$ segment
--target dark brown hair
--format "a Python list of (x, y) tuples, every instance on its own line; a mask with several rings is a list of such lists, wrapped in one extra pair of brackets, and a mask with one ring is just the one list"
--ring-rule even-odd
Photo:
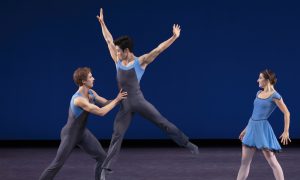
[(127, 47), (131, 53), (132, 51), (133, 53), (133, 40), (128, 36), (122, 36), (120, 37), (115, 40), (114, 39), (114, 44), (117, 46), (119, 46), (120, 50), (121, 48), (123, 52)]
[(270, 81), (271, 85), (275, 85), (277, 81), (276, 75), (273, 71), (269, 69), (266, 69), (260, 72), (263, 76), (265, 79)]
[(76, 85), (81, 86), (83, 85), (83, 82), (81, 81), (86, 80), (87, 80), (89, 72), (90, 73), (91, 73), (91, 69), (88, 67), (80, 67), (76, 69), (73, 74), (73, 79)]

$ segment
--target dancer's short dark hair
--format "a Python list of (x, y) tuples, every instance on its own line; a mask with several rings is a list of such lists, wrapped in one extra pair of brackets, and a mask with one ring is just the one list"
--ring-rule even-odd
[(128, 36), (122, 36), (114, 40), (114, 44), (124, 51), (127, 47), (131, 53), (132, 51), (133, 53), (133, 40)]

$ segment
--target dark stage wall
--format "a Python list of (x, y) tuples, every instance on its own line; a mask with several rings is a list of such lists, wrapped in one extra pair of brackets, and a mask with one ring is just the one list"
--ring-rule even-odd
[[(135, 42), (134, 52), (138, 56), (148, 52), (172, 35), (172, 25), (177, 22), (182, 28), (181, 36), (173, 45), (159, 56), (147, 69), (141, 81), (141, 86), (146, 98), (158, 108), (160, 112), (193, 139), (235, 139), (246, 125), (252, 112), (254, 98), (259, 89), (256, 81), (261, 70), (271, 68), (277, 73), (278, 81), (276, 88), (283, 97), (291, 113), (291, 123), (290, 134), (291, 138), (300, 138), (299, 106), (300, 78), (299, 72), (300, 58), (300, 3), (265, 1), (198, 1), (189, 0), (177, 2), (153, 0), (149, 1), (117, 0), (102, 1), (56, 0), (38, 0), (18, 1), (12, 0), (6, 2), (2, 1), (0, 8), (1, 21), (0, 36), (1, 81), (0, 140), (59, 140), (60, 130), (66, 122), (70, 99), (77, 89), (72, 79), (73, 71), (80, 66), (90, 66), (93, 70), (93, 74), (96, 79), (94, 89), (109, 100), (117, 95), (116, 70), (104, 40), (96, 17), (100, 7), (104, 7), (104, 19), (114, 38), (126, 34), (132, 36)], [(159, 129), (139, 116), (136, 115), (126, 135), (126, 139), (162, 139), (167, 138)], [(103, 117), (90, 116), (88, 127), (99, 138), (110, 139), (112, 132), (113, 120), (118, 108)], [(277, 108), (270, 118), (270, 122), (277, 136), (283, 132), (283, 114)]]

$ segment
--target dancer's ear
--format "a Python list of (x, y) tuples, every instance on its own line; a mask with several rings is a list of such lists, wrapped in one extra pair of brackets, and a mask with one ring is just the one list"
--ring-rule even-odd
[(87, 81), (86, 80), (82, 80), (82, 85), (85, 85)]

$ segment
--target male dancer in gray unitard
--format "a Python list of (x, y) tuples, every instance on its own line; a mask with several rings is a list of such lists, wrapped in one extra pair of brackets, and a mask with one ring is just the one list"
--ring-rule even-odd
[[(126, 98), (127, 94), (126, 92), (120, 92), (115, 100), (109, 101), (104, 98), (99, 96), (96, 92), (92, 90), (94, 79), (91, 73), (91, 69), (86, 67), (82, 68), (79, 68), (74, 72), (73, 77), (74, 81), (79, 87), (78, 91), (73, 95), (70, 103), (69, 114), (67, 124), (63, 128), (61, 132), (61, 142), (58, 149), (57, 154), (55, 158), (50, 165), (46, 168), (42, 174), (39, 179), (42, 180), (52, 180), (61, 168), (75, 147), (77, 145), (93, 158), (96, 160), (95, 175), (95, 179), (100, 180), (101, 166), (106, 156), (106, 154), (101, 145), (97, 139), (86, 127), (87, 120), (89, 113), (92, 113), (99, 116), (103, 116), (115, 107), (118, 103), (120, 101)], [(99, 103), (105, 107), (100, 108), (93, 103)]]
[(160, 128), (180, 146), (185, 147), (190, 150), (194, 154), (198, 154), (198, 147), (189, 141), (188, 137), (173, 124), (160, 114), (158, 110), (144, 98), (142, 91), (141, 92), (139, 83), (146, 68), (156, 57), (173, 43), (180, 35), (180, 25), (173, 25), (173, 34), (171, 38), (162, 43), (156, 48), (147, 54), (137, 57), (132, 53), (133, 45), (132, 40), (127, 36), (120, 37), (114, 41), (112, 36), (104, 23), (103, 12), (100, 8), (100, 14), (97, 18), (101, 26), (104, 38), (107, 43), (111, 56), (115, 63), (117, 71), (117, 77), (119, 88), (122, 89), (128, 93), (127, 99), (121, 102), (121, 106), (120, 110), (117, 114), (114, 123), (114, 130), (107, 156), (103, 163), (101, 177), (104, 180), (106, 175), (110, 170), (111, 163), (113, 159), (119, 152), (124, 135), (131, 122), (134, 113), (138, 113), (145, 118), (149, 120)]

